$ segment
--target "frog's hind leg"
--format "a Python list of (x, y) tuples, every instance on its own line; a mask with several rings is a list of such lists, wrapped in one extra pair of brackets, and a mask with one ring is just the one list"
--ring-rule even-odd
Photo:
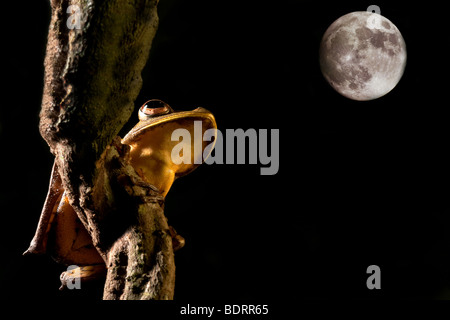
[(94, 246), (91, 237), (86, 229), (79, 219), (73, 208), (69, 203), (68, 199), (64, 193), (57, 208), (57, 212), (49, 238), (48, 251), (56, 262), (69, 266), (67, 271), (61, 274), (60, 279), (62, 284), (60, 289), (73, 285), (76, 287), (77, 282), (81, 284), (90, 281), (102, 278), (106, 276), (106, 266), (102, 258)]
[(29, 254), (42, 254), (46, 252), (47, 242), (49, 232), (56, 213), (57, 206), (61, 199), (62, 195), (64, 191), (62, 186), (62, 182), (57, 168), (56, 160), (53, 165), (50, 181), (49, 188), (36, 231), (28, 249), (24, 253), (24, 255)]
[(58, 206), (57, 211), (49, 238), (48, 245), (48, 253), (59, 263), (67, 265), (74, 265), (83, 266), (100, 264), (104, 264), (104, 261), (94, 246), (91, 237), (71, 205), (70, 204), (67, 197), (64, 193)]

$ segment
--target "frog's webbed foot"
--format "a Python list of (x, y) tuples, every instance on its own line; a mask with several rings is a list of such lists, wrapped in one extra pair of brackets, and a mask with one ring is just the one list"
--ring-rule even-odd
[(73, 268), (68, 267), (68, 271), (62, 272), (60, 276), (61, 284), (60, 290), (62, 290), (66, 287), (70, 289), (77, 288), (81, 288), (76, 284), (82, 285), (80, 284), (84, 283), (102, 278), (106, 276), (106, 268), (105, 264), (98, 264), (96, 265), (92, 265), (77, 267), (79, 266), (73, 266)]
[(173, 251), (175, 252), (180, 249), (184, 247), (185, 243), (185, 239), (177, 233), (173, 227), (171, 226), (169, 226), (169, 231), (172, 238)]

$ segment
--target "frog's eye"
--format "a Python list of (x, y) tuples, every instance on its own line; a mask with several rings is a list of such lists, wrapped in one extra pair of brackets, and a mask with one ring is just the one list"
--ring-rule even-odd
[(157, 99), (152, 99), (143, 104), (139, 110), (139, 115), (138, 115), (140, 120), (147, 120), (151, 118), (170, 113), (172, 111), (169, 105), (162, 101)]

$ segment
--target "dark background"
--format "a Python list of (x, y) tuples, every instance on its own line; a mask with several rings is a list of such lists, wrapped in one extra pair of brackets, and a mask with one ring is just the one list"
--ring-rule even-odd
[[(160, 98), (179, 110), (189, 110), (201, 105), (215, 114), (219, 129), (280, 129), (280, 170), (275, 176), (259, 176), (260, 165), (205, 165), (175, 183), (167, 198), (166, 211), (169, 221), (186, 240), (186, 247), (176, 253), (177, 278), (175, 300), (188, 302), (199, 301), (221, 302), (252, 301), (262, 304), (289, 299), (299, 300), (348, 298), (369, 299), (450, 298), (450, 244), (448, 126), (448, 11), (439, 4), (433, 3), (340, 1), (329, 4), (317, 1), (261, 1), (161, 0), (159, 5), (160, 25), (143, 77), (144, 85), (136, 103), (136, 111), (122, 135), (137, 122), (137, 107), (150, 98)], [(39, 115), (43, 84), (43, 63), (50, 12), (47, 0), (4, 5), (2, 24), (3, 78), (0, 114), (1, 166), (0, 203), (1, 225), (0, 284), (3, 298), (19, 299), (25, 295), (39, 301), (95, 300), (101, 298), (101, 290), (58, 291), (60, 273), (66, 269), (47, 257), (21, 257), (34, 234), (46, 194), (53, 158), (38, 131)], [(367, 102), (352, 101), (339, 95), (323, 80), (318, 63), (318, 47), (325, 29), (340, 16), (353, 11), (364, 11), (371, 3), (380, 6), (382, 14), (399, 28), (407, 44), (408, 62), (403, 78), (394, 90), (382, 98)], [(381, 290), (368, 290), (366, 268), (374, 264), (381, 267)]]

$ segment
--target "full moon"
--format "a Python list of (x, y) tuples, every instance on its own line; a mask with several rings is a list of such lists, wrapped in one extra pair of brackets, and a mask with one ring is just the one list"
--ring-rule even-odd
[(342, 16), (329, 26), (322, 39), (320, 46), (320, 67), (325, 78), (334, 89), (345, 97), (355, 100), (364, 101), (376, 99), (383, 96), (392, 90), (399, 82), (403, 74), (406, 64), (406, 47), (405, 42), (398, 28), (390, 21), (379, 14), (368, 12), (354, 12)]

